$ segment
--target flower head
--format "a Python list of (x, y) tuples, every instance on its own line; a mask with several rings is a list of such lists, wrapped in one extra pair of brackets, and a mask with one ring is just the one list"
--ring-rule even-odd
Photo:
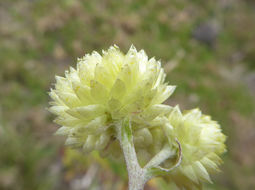
[(181, 164), (175, 169), (170, 172), (165, 177), (168, 181), (172, 181), (181, 189), (201, 189), (202, 185), (202, 182), (211, 182), (209, 174), (219, 171), (218, 166), (223, 162), (219, 156), (225, 151), (225, 144), (226, 137), (221, 131), (219, 124), (215, 121), (211, 120), (210, 116), (203, 115), (199, 109), (195, 109), (188, 111), (182, 114), (178, 106), (175, 107), (171, 108), (170, 114), (166, 117), (159, 117), (150, 122), (150, 127), (138, 130), (134, 133), (134, 137), (136, 148), (138, 155), (147, 162), (167, 145), (170, 149), (175, 150), (176, 153), (162, 163), (162, 167), (166, 169), (171, 168), (176, 162), (178, 154), (178, 146), (175, 141), (176, 138), (181, 145), (182, 159)]
[(62, 126), (56, 133), (60, 135), (67, 135), (66, 144), (81, 147), (88, 152), (95, 149), (100, 150), (105, 149), (116, 135), (113, 127), (116, 122), (120, 121), (125, 117), (129, 116), (134, 124), (134, 128), (140, 129), (146, 126), (146, 122), (148, 122), (159, 116), (170, 113), (170, 107), (162, 104), (174, 91), (175, 86), (170, 86), (164, 83), (165, 78), (165, 74), (161, 66), (161, 63), (153, 58), (149, 59), (143, 50), (138, 52), (133, 45), (126, 55), (121, 52), (117, 46), (112, 46), (107, 51), (103, 51), (102, 55), (96, 52), (89, 54), (78, 60), (77, 69), (71, 68), (65, 73), (65, 77), (56, 76), (56, 82), (55, 87), (49, 94), (52, 99), (50, 111), (57, 116), (55, 122)]
[(196, 189), (201, 187), (202, 182), (211, 182), (209, 174), (214, 172), (219, 171), (218, 165), (222, 162), (219, 156), (225, 151), (225, 145), (224, 143), (226, 139), (225, 135), (221, 131), (219, 124), (215, 121), (211, 120), (210, 116), (203, 115), (199, 109), (194, 109), (182, 114), (177, 105), (172, 111), (169, 116), (169, 121), (173, 128), (172, 131), (172, 135), (177, 138), (181, 145), (182, 149), (182, 153), (183, 157), (181, 165), (168, 176), (180, 187), (184, 187), (186, 189)]

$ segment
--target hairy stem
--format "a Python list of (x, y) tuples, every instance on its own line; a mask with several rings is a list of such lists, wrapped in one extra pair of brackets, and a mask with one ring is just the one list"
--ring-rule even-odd
[(117, 126), (118, 138), (124, 154), (125, 160), (127, 167), (129, 179), (129, 190), (143, 190), (144, 186), (148, 179), (147, 180), (146, 174), (146, 170), (140, 167), (136, 154), (135, 149), (133, 142), (133, 138), (131, 128), (130, 122), (126, 119), (123, 123)]
[(169, 158), (173, 157), (174, 155), (175, 157), (175, 151), (171, 150), (171, 149), (168, 144), (166, 144), (161, 151), (154, 156), (146, 165), (144, 168), (150, 168), (158, 166), (162, 163)]
[(181, 151), (181, 147), (177, 139), (176, 141), (179, 147), (179, 153), (178, 157), (177, 162), (172, 168), (166, 169), (159, 166), (162, 163), (169, 158), (175, 156), (176, 152), (169, 147), (170, 146), (166, 144), (161, 151), (157, 154), (148, 162), (144, 168), (141, 168), (138, 162), (138, 161), (133, 141), (133, 138), (131, 126), (129, 119), (125, 119), (120, 123), (116, 124), (117, 136), (124, 154), (124, 156), (128, 172), (129, 182), (129, 190), (143, 190), (146, 182), (153, 177), (160, 175), (164, 175), (180, 165), (182, 156)]

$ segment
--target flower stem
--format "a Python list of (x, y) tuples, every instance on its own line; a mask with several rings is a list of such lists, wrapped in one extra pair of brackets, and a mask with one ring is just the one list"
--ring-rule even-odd
[(169, 158), (175, 156), (175, 151), (173, 150), (166, 144), (159, 153), (154, 156), (147, 164), (144, 168), (141, 168), (138, 161), (133, 141), (133, 137), (132, 132), (130, 120), (127, 118), (122, 121), (122, 123), (116, 124), (117, 136), (124, 154), (124, 156), (128, 172), (129, 182), (129, 190), (143, 190), (145, 185), (147, 181), (153, 177), (160, 175), (164, 175), (168, 173), (180, 165), (182, 156), (181, 151), (181, 147), (177, 139), (176, 141), (179, 147), (179, 153), (178, 158), (176, 164), (172, 168), (166, 169), (159, 166), (162, 163)]
[(129, 190), (143, 190), (144, 186), (148, 179), (146, 175), (146, 170), (140, 167), (136, 154), (135, 149), (133, 142), (133, 138), (131, 128), (130, 121), (128, 120), (124, 120), (122, 124), (117, 126), (117, 130), (118, 138), (124, 154), (125, 160), (127, 166), (129, 181)]
[(175, 151), (171, 150), (171, 148), (166, 144), (161, 151), (154, 156), (146, 165), (144, 168), (150, 168), (159, 166), (159, 165), (169, 158), (173, 157), (174, 155), (175, 157)]

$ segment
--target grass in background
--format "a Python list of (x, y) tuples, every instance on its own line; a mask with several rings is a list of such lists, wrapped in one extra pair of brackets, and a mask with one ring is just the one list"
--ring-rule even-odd
[[(201, 107), (202, 111), (213, 116), (214, 120), (219, 120), (228, 139), (228, 152), (225, 156), (225, 163), (222, 168), (223, 173), (215, 176), (214, 185), (207, 185), (205, 189), (255, 189), (254, 174), (255, 165), (252, 158), (255, 154), (254, 148), (255, 142), (254, 122), (255, 114), (254, 94), (255, 90), (255, 42), (254, 3), (250, 1), (215, 1), (163, 0), (155, 1), (151, 0), (133, 1), (124, 0), (120, 1), (95, 1), (17, 0), (0, 2), (0, 103), (1, 123), (4, 127), (0, 130), (1, 140), (0, 169), (0, 189), (70, 189), (75, 187), (74, 181), (82, 177), (88, 171), (91, 165), (99, 168), (91, 189), (107, 184), (104, 189), (121, 189), (125, 187), (124, 177), (120, 178), (115, 177), (124, 172), (122, 166), (114, 161), (103, 160), (94, 154), (96, 162), (90, 163), (91, 156), (87, 158), (79, 158), (78, 153), (71, 153), (60, 146), (64, 140), (51, 135), (57, 128), (52, 122), (52, 117), (46, 110), (48, 98), (47, 92), (51, 86), (55, 74), (61, 74), (70, 66), (75, 66), (76, 58), (92, 51), (107, 48), (114, 43), (126, 51), (132, 43), (138, 48), (144, 48), (148, 55), (161, 59), (168, 74), (167, 79), (170, 83), (178, 86), (173, 96), (169, 99), (168, 104), (175, 105), (178, 101), (183, 109), (190, 109), (194, 107)], [(148, 189), (155, 189), (159, 186), (163, 189), (169, 188), (168, 183), (156, 182), (151, 181), (148, 185)], [(83, 161), (71, 162), (65, 162), (73, 159)]]

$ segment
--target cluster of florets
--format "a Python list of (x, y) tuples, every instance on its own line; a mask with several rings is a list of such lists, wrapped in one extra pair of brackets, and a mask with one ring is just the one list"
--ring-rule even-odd
[[(172, 107), (162, 103), (173, 93), (175, 86), (168, 85), (165, 81), (165, 74), (160, 62), (153, 58), (149, 59), (144, 51), (137, 51), (133, 45), (125, 56), (116, 45), (105, 51), (101, 55), (96, 52), (89, 54), (78, 60), (77, 69), (71, 68), (65, 73), (65, 77), (56, 76), (56, 81), (55, 88), (51, 90), (50, 95), (52, 99), (50, 111), (58, 116), (54, 121), (61, 126), (55, 134), (67, 136), (66, 144), (74, 147), (81, 148), (87, 152), (94, 150), (98, 150), (102, 153), (115, 155), (121, 151), (116, 140), (116, 134), (115, 125), (128, 116), (131, 120), (135, 146), (138, 154), (141, 154), (145, 160), (150, 158), (162, 149), (166, 144), (177, 150), (174, 139), (178, 139), (182, 147), (183, 160), (181, 164), (170, 176), (173, 181), (178, 185), (182, 187), (191, 187), (190, 185), (198, 187), (202, 181), (211, 181), (208, 172), (217, 171), (221, 160), (218, 155), (224, 152), (225, 148), (225, 137), (221, 132), (220, 126), (208, 116), (202, 115), (200, 111), (196, 109), (182, 114), (178, 107)], [(171, 164), (171, 159), (168, 159), (165, 165)]]

